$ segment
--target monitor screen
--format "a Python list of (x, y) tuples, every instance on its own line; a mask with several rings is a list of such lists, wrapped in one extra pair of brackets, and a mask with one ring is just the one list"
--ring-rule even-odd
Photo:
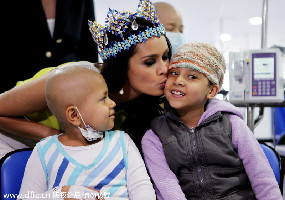
[(254, 57), (253, 60), (253, 72), (254, 72), (253, 76), (254, 80), (270, 80), (274, 79), (275, 70), (274, 67), (274, 57)]

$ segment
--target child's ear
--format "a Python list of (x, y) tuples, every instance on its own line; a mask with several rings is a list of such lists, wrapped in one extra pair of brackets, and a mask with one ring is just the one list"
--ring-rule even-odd
[(81, 120), (76, 108), (74, 107), (76, 106), (69, 106), (66, 110), (66, 117), (69, 123), (74, 124), (72, 125), (79, 126), (81, 124)]
[(210, 90), (208, 94), (207, 95), (207, 99), (212, 99), (216, 96), (219, 91), (219, 87), (216, 85), (212, 84), (211, 86), (210, 84)]

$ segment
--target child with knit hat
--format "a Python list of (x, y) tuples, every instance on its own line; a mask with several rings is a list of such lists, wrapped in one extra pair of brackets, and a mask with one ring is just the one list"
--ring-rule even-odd
[(271, 200), (282, 199), (281, 193), (272, 170), (264, 153), (254, 136), (243, 121), (243, 117), (238, 108), (227, 102), (214, 99), (222, 85), (226, 66), (222, 54), (213, 46), (203, 43), (194, 43), (181, 46), (171, 60), (168, 78), (165, 88), (165, 97), (169, 101), (165, 103), (165, 113), (152, 121), (151, 130), (147, 131), (142, 141), (142, 146), (146, 164), (154, 183), (158, 199), (233, 199), (237, 200), (244, 199), (262, 199)]

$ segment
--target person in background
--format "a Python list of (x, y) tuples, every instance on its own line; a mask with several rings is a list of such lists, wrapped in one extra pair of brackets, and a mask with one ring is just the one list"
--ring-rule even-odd
[(59, 199), (65, 193), (65, 198), (82, 199), (97, 199), (94, 197), (104, 196), (105, 199), (155, 200), (156, 198), (152, 184), (148, 175), (142, 158), (134, 143), (126, 133), (122, 131), (108, 131), (114, 127), (115, 102), (110, 99), (108, 95), (108, 88), (99, 70), (90, 63), (75, 63), (65, 67), (57, 68), (51, 71), (45, 87), (47, 104), (49, 108), (59, 121), (64, 132), (62, 134), (48, 137), (39, 142), (34, 149), (28, 161), (25, 171), (20, 192), (20, 196), (25, 197), (17, 199), (32, 199), (37, 196), (46, 199)]
[(282, 200), (282, 196), (273, 172), (260, 145), (245, 123), (240, 109), (227, 102), (214, 99), (222, 85), (226, 66), (223, 56), (215, 47), (206, 43), (192, 43), (181, 46), (171, 60), (168, 78), (165, 88), (165, 95), (168, 102), (165, 103), (165, 113), (152, 121), (151, 130), (148, 130), (142, 140), (142, 147), (146, 164), (155, 186), (158, 199), (218, 199), (253, 200), (257, 199), (264, 200)]
[(97, 63), (98, 57), (97, 45), (93, 43), (91, 35), (88, 29), (88, 20), (95, 20), (94, 9), (94, 5), (93, 0), (33, 0), (31, 1), (5, 1), (1, 2), (1, 8), (7, 10), (5, 16), (1, 17), (2, 37), (3, 41), (1, 47), (2, 73), (0, 73), (0, 93), (7, 91), (16, 85), (17, 81), (25, 80), (31, 77), (41, 69), (48, 67), (54, 67), (67, 62), (84, 60)]
[(172, 46), (172, 56), (177, 51), (178, 47), (186, 43), (185, 38), (183, 34), (184, 27), (182, 17), (180, 12), (174, 7), (170, 4), (166, 2), (157, 2), (153, 4), (156, 10), (157, 10), (157, 14), (158, 18), (163, 25), (165, 26), (166, 34)]

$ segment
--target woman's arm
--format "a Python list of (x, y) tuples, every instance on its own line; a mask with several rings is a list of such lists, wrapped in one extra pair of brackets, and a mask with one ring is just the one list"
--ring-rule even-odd
[(237, 116), (231, 114), (230, 118), (232, 125), (232, 139), (234, 147), (238, 150), (238, 154), (242, 161), (251, 184), (253, 190), (255, 194), (257, 199), (272, 200), (282, 200), (282, 196), (273, 172), (263, 151), (258, 142), (255, 138), (253, 134), (245, 124), (243, 120)]
[(0, 117), (0, 129), (17, 136), (35, 141), (39, 141), (44, 138), (53, 135), (60, 134), (60, 131), (56, 129), (47, 126), (36, 122), (29, 121), (29, 120), (10, 117)]
[(49, 74), (47, 74), (40, 77), (38, 78), (30, 81), (22, 85), (15, 87), (10, 90), (0, 94), (0, 116), (8, 116), (13, 117), (22, 116), (39, 111), (43, 110), (43, 109), (47, 108), (47, 106), (45, 96), (45, 85)]
[(58, 134), (59, 131), (38, 123), (29, 121), (24, 119), (19, 119), (19, 117), (23, 116), (46, 109), (47, 107), (45, 96), (45, 85), (48, 75), (48, 74), (38, 78), (19, 86), (15, 87), (8, 91), (4, 93), (0, 94), (0, 129), (4, 130), (13, 134), (29, 139), (35, 140), (39, 140), (50, 135)]
[(144, 136), (142, 140), (142, 148), (144, 155), (145, 162), (149, 172), (154, 182), (155, 187), (157, 195), (157, 199), (161, 200), (164, 199), (181, 200), (186, 199), (185, 195), (182, 190), (179, 184), (178, 180), (176, 176), (170, 169), (168, 165), (166, 160), (161, 142), (158, 137), (154, 134), (152, 130), (148, 130)]

